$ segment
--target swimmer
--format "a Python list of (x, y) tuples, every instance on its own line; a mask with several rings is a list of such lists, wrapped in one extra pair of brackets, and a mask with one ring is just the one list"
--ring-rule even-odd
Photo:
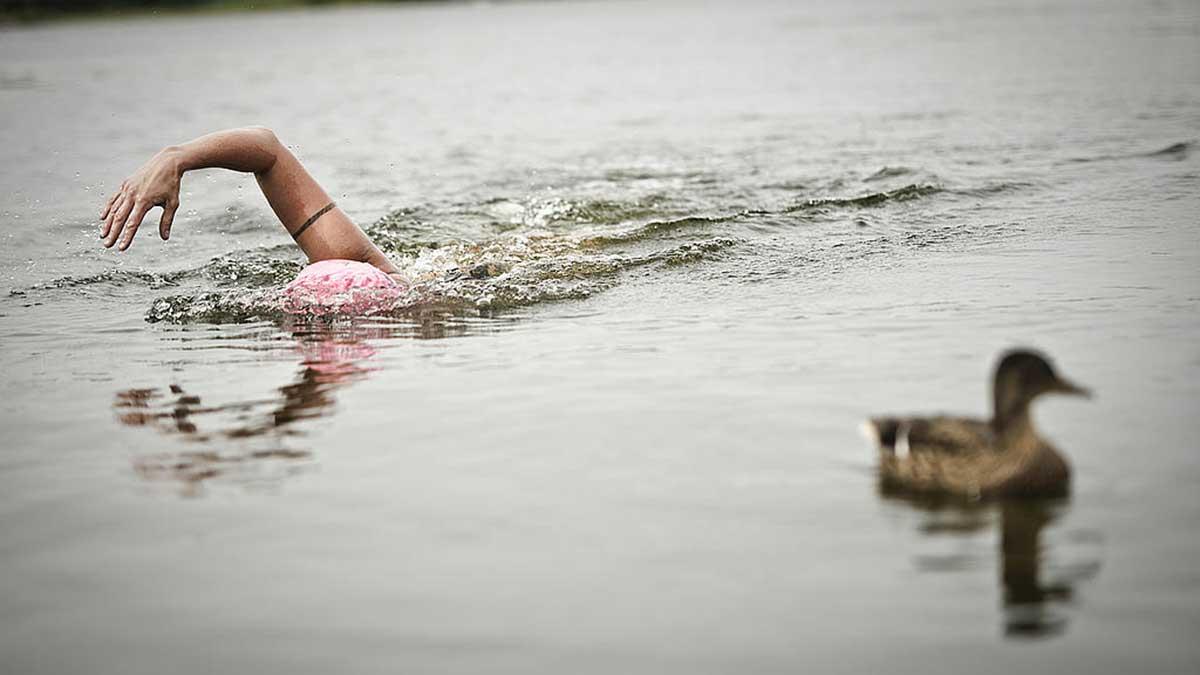
[[(169, 146), (161, 150), (124, 181), (106, 203), (101, 213), (100, 237), (105, 248), (129, 249), (143, 220), (151, 210), (160, 207), (159, 234), (164, 241), (170, 238), (173, 221), (180, 204), (180, 183), (187, 171), (210, 168), (221, 168), (254, 174), (261, 190), (278, 219), (307, 257), (310, 264), (288, 287), (289, 296), (302, 297), (304, 303), (321, 301), (323, 297), (353, 289), (400, 290), (409, 284), (392, 262), (337, 205), (272, 131), (263, 126), (214, 132), (181, 145)], [(306, 293), (291, 293), (300, 287)]]

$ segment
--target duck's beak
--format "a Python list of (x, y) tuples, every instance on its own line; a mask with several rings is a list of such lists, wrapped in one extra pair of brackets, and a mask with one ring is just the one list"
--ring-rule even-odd
[(1058, 377), (1052, 391), (1064, 394), (1080, 396), (1086, 398), (1092, 398), (1092, 392), (1088, 389), (1063, 378)]

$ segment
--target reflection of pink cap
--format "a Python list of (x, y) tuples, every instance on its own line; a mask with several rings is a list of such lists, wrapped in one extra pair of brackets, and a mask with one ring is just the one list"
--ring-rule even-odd
[(302, 341), (296, 346), (303, 359), (303, 365), (327, 377), (325, 381), (337, 382), (346, 376), (362, 373), (372, 369), (358, 363), (374, 356), (376, 350), (367, 343), (359, 341), (340, 342), (333, 339), (311, 341)]
[(368, 314), (388, 309), (404, 290), (403, 286), (378, 268), (366, 263), (347, 260), (324, 260), (307, 265), (284, 290), (284, 308), (288, 313), (321, 315), (332, 314)]

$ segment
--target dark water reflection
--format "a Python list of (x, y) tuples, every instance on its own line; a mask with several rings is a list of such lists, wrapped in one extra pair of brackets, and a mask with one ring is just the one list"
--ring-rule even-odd
[[(144, 427), (202, 449), (164, 452), (137, 456), (133, 462), (136, 473), (146, 481), (178, 483), (184, 496), (201, 496), (205, 482), (221, 479), (272, 484), (298, 472), (315, 459), (313, 451), (302, 446), (303, 422), (330, 415), (335, 407), (337, 391), (367, 378), (378, 366), (373, 363), (378, 344), (395, 339), (441, 339), (494, 330), (508, 322), (474, 317), (465, 319), (432, 306), (413, 311), (401, 321), (296, 322), (283, 327), (299, 360), (291, 381), (276, 388), (272, 395), (223, 403), (208, 403), (206, 396), (173, 382), (163, 387), (133, 387), (116, 392), (112, 405), (118, 421), (125, 426)], [(202, 340), (182, 333), (185, 351), (189, 342)], [(250, 344), (248, 350), (262, 348), (257, 344)]]
[[(305, 435), (297, 423), (328, 414), (335, 402), (335, 391), (367, 377), (374, 348), (366, 341), (378, 330), (328, 331), (295, 334), (295, 348), (301, 358), (292, 381), (277, 388), (275, 395), (229, 403), (207, 404), (204, 396), (173, 383), (161, 388), (134, 388), (117, 392), (112, 403), (118, 419), (124, 425), (147, 427), (165, 435), (204, 446), (201, 450), (176, 451), (137, 457), (134, 461), (135, 471), (145, 480), (179, 482), (184, 495), (197, 496), (206, 481), (223, 478), (278, 480), (299, 470), (312, 456), (311, 450), (293, 447), (294, 438)], [(267, 447), (245, 447), (247, 439), (265, 439)]]
[[(883, 498), (904, 502), (925, 515), (918, 529), (924, 536), (938, 538), (959, 538), (981, 534), (994, 528), (998, 529), (997, 564), (1002, 601), (1002, 630), (1005, 637), (1011, 639), (1053, 638), (1065, 634), (1070, 620), (1070, 609), (1076, 603), (1078, 586), (1096, 575), (1101, 567), (1096, 551), (1060, 551), (1061, 538), (1048, 535), (1048, 531), (1070, 511), (1070, 499), (1036, 500), (1008, 500), (993, 504), (974, 504), (916, 499), (885, 493)], [(973, 555), (918, 556), (917, 565), (921, 570), (944, 573), (973, 568), (982, 563)], [(1094, 543), (1096, 536), (1086, 533), (1073, 538)]]
[(1011, 637), (1041, 637), (1057, 635), (1065, 631), (1068, 622), (1067, 615), (1056, 610), (1057, 606), (1069, 604), (1074, 599), (1075, 587), (1080, 578), (1066, 578), (1047, 581), (1043, 572), (1046, 557), (1042, 541), (1043, 530), (1065, 512), (1067, 504), (1038, 501), (1014, 501), (1001, 504), (1001, 539), (1000, 543), (1001, 581), (1004, 592), (1005, 622), (1005, 635)]

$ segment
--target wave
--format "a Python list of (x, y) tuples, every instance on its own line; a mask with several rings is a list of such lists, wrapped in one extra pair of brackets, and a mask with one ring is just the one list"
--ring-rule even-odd
[(885, 203), (909, 201), (940, 193), (944, 191), (942, 187), (930, 184), (910, 184), (893, 190), (868, 193), (857, 197), (841, 198), (823, 198), (809, 199), (801, 203), (785, 208), (782, 212), (789, 213), (826, 208), (861, 208), (878, 206)]
[(628, 228), (622, 231), (587, 236), (578, 241), (582, 248), (600, 248), (651, 239), (657, 236), (677, 231), (697, 229), (736, 219), (740, 214), (728, 216), (693, 216), (664, 220), (655, 220)]
[(1143, 158), (1163, 158), (1182, 159), (1186, 157), (1195, 146), (1195, 141), (1182, 141), (1152, 151), (1118, 154), (1111, 154), (1088, 157), (1076, 157), (1067, 159), (1065, 163), (1084, 163)]
[(668, 206), (669, 198), (661, 194), (648, 194), (632, 200), (588, 199), (576, 199), (559, 197), (518, 200), (498, 198), (487, 201), (475, 210), (503, 228), (520, 227), (539, 229), (563, 225), (571, 226), (583, 224), (592, 225), (613, 225), (661, 215)]
[[(103, 284), (118, 286), (139, 285), (152, 289), (157, 289), (178, 285), (180, 278), (186, 274), (181, 272), (167, 273), (150, 272), (140, 270), (110, 269), (89, 276), (77, 277), (69, 275), (31, 286), (28, 290), (35, 291), (75, 288)], [(27, 291), (13, 290), (11, 294), (23, 294)]]
[(1178, 142), (1152, 152), (1144, 153), (1144, 157), (1166, 157), (1185, 156), (1194, 146), (1195, 142)]
[(984, 197), (1006, 193), (1036, 187), (1036, 183), (1025, 181), (1003, 181), (970, 188), (961, 188), (948, 191), (956, 195), (975, 197)]
[(903, 166), (897, 166), (893, 167), (885, 166), (863, 179), (864, 182), (873, 182), (889, 178), (914, 174), (917, 170)]

